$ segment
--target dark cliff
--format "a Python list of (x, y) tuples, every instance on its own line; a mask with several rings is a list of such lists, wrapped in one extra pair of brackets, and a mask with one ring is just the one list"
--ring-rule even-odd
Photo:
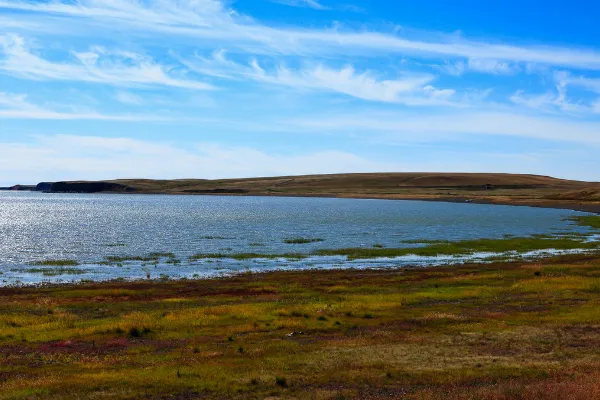
[(52, 183), (49, 191), (55, 193), (88, 193), (111, 192), (117, 192), (121, 193), (126, 192), (133, 192), (136, 190), (126, 185), (116, 183), (99, 181), (97, 182), (60, 182)]
[(50, 191), (53, 183), (51, 182), (41, 182), (37, 184), (35, 188), (36, 191)]

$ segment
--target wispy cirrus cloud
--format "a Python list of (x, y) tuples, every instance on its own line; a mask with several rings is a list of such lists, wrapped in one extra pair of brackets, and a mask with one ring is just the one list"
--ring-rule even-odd
[(286, 5), (294, 7), (299, 7), (310, 8), (318, 10), (327, 10), (331, 8), (324, 5), (320, 2), (316, 0), (271, 0), (272, 2)]
[(143, 104), (143, 99), (139, 96), (133, 93), (124, 91), (118, 91), (115, 95), (115, 99), (121, 103), (126, 104), (138, 106), (142, 104)]
[(596, 106), (598, 99), (580, 98), (575, 100), (570, 97), (568, 92), (570, 87), (576, 87), (595, 92), (600, 94), (600, 80), (583, 77), (575, 77), (571, 74), (565, 71), (555, 71), (552, 77), (554, 85), (552, 89), (540, 94), (528, 94), (523, 90), (518, 90), (509, 98), (513, 103), (533, 109), (548, 112), (555, 112), (559, 111), (570, 114), (597, 114), (599, 111)]
[(26, 95), (0, 92), (0, 119), (21, 119), (44, 120), (98, 120), (128, 122), (153, 121), (167, 121), (169, 118), (152, 115), (115, 115), (105, 114), (90, 110), (58, 110), (29, 102)]
[(200, 90), (209, 90), (214, 88), (210, 85), (203, 82), (173, 76), (173, 68), (154, 62), (151, 58), (139, 54), (123, 52), (111, 52), (98, 46), (87, 52), (72, 52), (69, 61), (55, 62), (44, 58), (31, 51), (27, 46), (23, 37), (16, 35), (5, 35), (0, 37), (0, 71), (14, 76), (37, 80), (53, 80), (76, 81), (107, 84), (117, 86), (164, 86)]
[(450, 75), (457, 76), (461, 76), (468, 72), (482, 73), (496, 75), (507, 75), (514, 74), (520, 71), (522, 69), (513, 63), (500, 61), (493, 59), (485, 59), (471, 58), (465, 61), (461, 60), (453, 62), (448, 62), (433, 65), (434, 68)]
[[(211, 39), (211, 43), (224, 43), (250, 51), (267, 50), (282, 54), (314, 54), (325, 55), (354, 53), (405, 54), (427, 57), (450, 58), (461, 58), (486, 61), (476, 61), (476, 68), (498, 71), (502, 62), (531, 63), (596, 70), (600, 70), (600, 52), (589, 49), (495, 43), (478, 40), (470, 40), (454, 35), (430, 34), (415, 38), (377, 31), (306, 28), (269, 26), (228, 8), (219, 0), (182, 0), (175, 2), (167, 2), (160, 0), (113, 0), (107, 3), (91, 0), (59, 0), (48, 3), (28, 0), (0, 0), (0, 9), (28, 12), (14, 15), (18, 18), (26, 18), (32, 13), (38, 16), (63, 16), (101, 22), (104, 32), (115, 32), (111, 29), (128, 29), (142, 31), (167, 32), (171, 34)], [(497, 64), (491, 65), (488, 60), (497, 60)]]
[(559, 86), (557, 88), (557, 92), (548, 92), (540, 94), (526, 94), (524, 91), (520, 90), (510, 96), (510, 100), (515, 104), (536, 110), (555, 113), (560, 112), (573, 114), (592, 113), (598, 113), (593, 104), (585, 104), (581, 102), (576, 103), (569, 100), (566, 95), (566, 89)]
[(189, 68), (199, 73), (225, 79), (242, 80), (248, 80), (265, 84), (282, 86), (297, 89), (323, 91), (341, 94), (364, 100), (383, 102), (411, 104), (418, 105), (451, 104), (447, 102), (456, 92), (451, 89), (438, 89), (430, 84), (436, 79), (432, 74), (422, 74), (408, 73), (401, 75), (395, 79), (388, 79), (378, 78), (374, 72), (368, 70), (359, 72), (353, 66), (348, 64), (340, 68), (332, 68), (320, 63), (294, 68), (281, 64), (268, 69), (260, 65), (256, 59), (252, 59), (248, 64), (244, 64), (228, 60), (224, 51), (214, 52), (211, 58), (204, 58), (200, 57), (190, 60), (181, 59), (180, 61)]
[(566, 73), (560, 74), (562, 81), (565, 86), (575, 86), (581, 88), (600, 94), (600, 78), (592, 78), (581, 76), (574, 76), (570, 74)]
[(519, 69), (515, 66), (511, 65), (507, 62), (503, 62), (493, 59), (482, 59), (472, 58), (468, 60), (467, 67), (468, 65), (469, 70), (482, 73), (501, 74), (510, 74), (514, 73)]

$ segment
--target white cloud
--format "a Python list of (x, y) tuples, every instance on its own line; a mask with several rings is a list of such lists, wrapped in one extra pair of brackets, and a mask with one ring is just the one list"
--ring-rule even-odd
[(142, 98), (134, 93), (122, 91), (118, 91), (115, 95), (115, 99), (120, 102), (124, 104), (133, 105), (141, 105), (143, 102)]
[(511, 74), (517, 71), (517, 68), (513, 66), (506, 62), (501, 62), (497, 60), (491, 59), (484, 59), (470, 58), (467, 65), (469, 69), (476, 72), (496, 74)]
[(315, 0), (271, 0), (275, 3), (277, 3), (295, 7), (303, 7), (310, 8), (318, 10), (326, 10), (331, 9), (320, 2)]
[(564, 72), (561, 76), (563, 84), (564, 86), (570, 85), (580, 87), (593, 92), (600, 93), (600, 79), (590, 78), (580, 76), (576, 77), (570, 75)]
[[(103, 31), (129, 29), (141, 31), (154, 31), (207, 39), (204, 43), (226, 42), (233, 46), (240, 46), (249, 51), (262, 49), (288, 54), (299, 53), (329, 55), (333, 53), (344, 54), (350, 52), (378, 52), (384, 54), (396, 53), (481, 60), (497, 60), (494, 67), (490, 61), (476, 61), (478, 68), (497, 70), (505, 69), (500, 62), (515, 62), (532, 63), (600, 70), (600, 55), (597, 51), (584, 49), (546, 46), (524, 46), (468, 40), (452, 35), (433, 40), (410, 39), (396, 35), (370, 31), (341, 31), (334, 29), (277, 28), (262, 24), (225, 7), (220, 0), (181, 0), (174, 2), (159, 0), (114, 0), (103, 2), (95, 0), (60, 0), (48, 3), (28, 0), (0, 1), (0, 9), (26, 11), (49, 16), (68, 16), (100, 22)], [(15, 14), (14, 18), (27, 19), (29, 14)]]
[(163, 121), (169, 119), (154, 115), (109, 115), (87, 110), (77, 110), (59, 111), (36, 105), (27, 101), (27, 96), (23, 94), (13, 94), (0, 92), (0, 119), (30, 119), (53, 120), (95, 120), (118, 121), (126, 122), (127, 121)]
[(253, 60), (247, 65), (237, 63), (227, 59), (223, 50), (213, 54), (212, 59), (200, 58), (196, 60), (179, 60), (187, 67), (199, 73), (221, 78), (246, 80), (304, 90), (326, 91), (343, 94), (365, 100), (384, 102), (391, 102), (415, 105), (428, 105), (441, 104), (450, 105), (449, 99), (455, 94), (455, 90), (445, 89), (438, 89), (428, 84), (436, 78), (429, 74), (407, 74), (395, 79), (380, 79), (371, 71), (358, 72), (352, 65), (346, 65), (340, 69), (336, 69), (320, 64), (298, 68), (291, 68), (281, 64), (274, 68), (266, 69), (259, 65), (258, 60)]
[(213, 89), (211, 85), (201, 82), (184, 79), (179, 79), (173, 76), (173, 68), (158, 64), (149, 58), (141, 55), (121, 52), (112, 53), (104, 49), (97, 47), (90, 51), (72, 54), (74, 59), (70, 62), (53, 62), (38, 56), (28, 49), (23, 38), (17, 35), (0, 36), (0, 70), (15, 76), (39, 80), (57, 80), (91, 82), (119, 86), (168, 86), (182, 88), (204, 90)]
[(446, 61), (446, 62), (440, 65), (435, 64), (431, 66), (449, 75), (456, 76), (460, 76), (464, 74), (467, 70), (467, 64), (463, 61), (450, 62)]
[[(553, 112), (560, 111), (573, 114), (582, 113), (596, 113), (598, 112), (593, 104), (587, 104), (582, 101), (573, 102), (568, 95), (568, 88), (570, 85), (577, 86), (583, 86), (594, 91), (594, 84), (593, 80), (586, 78), (573, 78), (568, 72), (560, 71), (553, 74), (556, 92), (549, 92), (541, 94), (531, 95), (525, 94), (523, 90), (519, 90), (509, 98), (513, 103), (524, 106), (529, 108), (547, 112)], [(597, 88), (600, 94), (600, 79)]]
[(467, 72), (483, 73), (497, 75), (504, 75), (513, 74), (521, 70), (517, 66), (508, 62), (504, 62), (493, 59), (487, 59), (471, 58), (465, 61), (461, 60), (451, 62), (447, 61), (440, 65), (433, 65), (434, 68), (453, 76), (461, 76)]
[(540, 110), (547, 110), (549, 106), (555, 106), (557, 97), (555, 93), (547, 93), (535, 95), (527, 95), (523, 90), (519, 90), (509, 97), (513, 103), (530, 108)]

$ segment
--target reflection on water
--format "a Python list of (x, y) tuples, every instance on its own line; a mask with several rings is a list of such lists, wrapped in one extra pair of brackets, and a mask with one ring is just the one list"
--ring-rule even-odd
[[(402, 241), (421, 240), (458, 240), (484, 238), (500, 238), (506, 235), (525, 236), (535, 234), (549, 234), (559, 230), (586, 231), (564, 220), (568, 216), (583, 214), (574, 211), (519, 207), (412, 201), (262, 197), (58, 194), (0, 192), (0, 280), (4, 283), (91, 279), (109, 279), (119, 277), (202, 276), (248, 270), (257, 271), (276, 268), (306, 268), (358, 266), (389, 266), (452, 261), (456, 258), (440, 257), (435, 260), (425, 260), (411, 256), (393, 260), (348, 261), (341, 257), (311, 257), (301, 260), (200, 260), (190, 263), (189, 257), (198, 253), (259, 253), (264, 254), (307, 253), (324, 248), (369, 247), (380, 245), (387, 247), (415, 247)], [(174, 253), (171, 261), (125, 263), (121, 266), (97, 264), (108, 257), (121, 256), (144, 256), (158, 252)], [(81, 266), (53, 270), (44, 274), (28, 265), (38, 260), (78, 260)], [(321, 239), (295, 243), (294, 238)]]

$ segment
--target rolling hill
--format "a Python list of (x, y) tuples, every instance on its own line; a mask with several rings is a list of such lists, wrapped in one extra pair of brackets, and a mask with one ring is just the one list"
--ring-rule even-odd
[(491, 203), (568, 208), (600, 212), (600, 183), (566, 180), (545, 176), (521, 174), (483, 173), (370, 173), (366, 174), (340, 174), (271, 177), (209, 180), (198, 179), (162, 180), (134, 179), (124, 179), (105, 181), (70, 181), (53, 183), (48, 191), (58, 193), (70, 192), (101, 193), (174, 194), (284, 196), (299, 196), (430, 200), (435, 201), (465, 201), (479, 203)]

